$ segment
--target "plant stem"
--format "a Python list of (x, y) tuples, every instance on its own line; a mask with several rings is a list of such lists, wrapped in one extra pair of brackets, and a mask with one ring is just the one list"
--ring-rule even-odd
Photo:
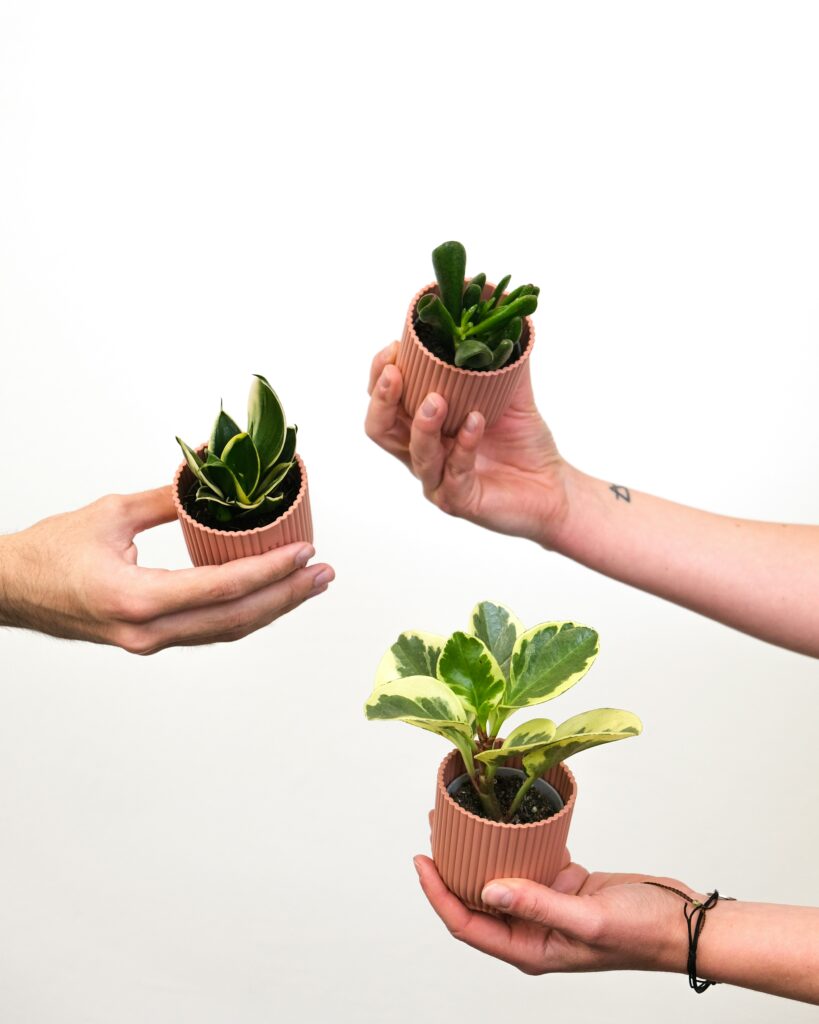
[(536, 780), (536, 776), (528, 776), (521, 785), (513, 800), (505, 819), (507, 822), (512, 820), (519, 809), (525, 796)]

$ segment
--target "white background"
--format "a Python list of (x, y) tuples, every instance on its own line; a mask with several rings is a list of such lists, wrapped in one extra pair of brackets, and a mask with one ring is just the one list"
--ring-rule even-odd
[[(538, 400), (566, 457), (587, 472), (715, 511), (787, 521), (816, 521), (819, 217), (817, 120), (819, 16), (811, 3), (448, 4), (46, 3), (0, 1), (0, 420), (2, 435), (0, 529), (9, 531), (112, 491), (133, 491), (169, 482), (180, 456), (173, 438), (204, 439), (220, 399), (241, 418), (251, 372), (267, 373), (283, 398), (310, 472), (318, 550), (339, 572), (330, 593), (238, 645), (167, 652), (151, 659), (9, 631), (0, 636), (0, 1018), (4, 1024), (252, 1024), (277, 1020), (440, 1024), (454, 1020), (794, 1022), (814, 1019), (810, 1008), (721, 987), (698, 1000), (681, 976), (623, 974), (531, 979), (452, 941), (420, 895), (410, 856), (425, 849), (436, 766), (446, 747), (435, 737), (398, 725), (365, 724), (361, 711), (380, 654), (402, 628), (460, 629), (476, 599), (505, 600), (526, 623), (569, 616), (600, 629), (602, 653), (589, 678), (554, 709), (559, 718), (602, 703), (634, 709), (646, 722), (642, 739), (577, 758), (580, 793), (571, 840), (574, 857), (593, 868), (667, 873), (742, 897), (817, 905), (817, 663), (750, 639), (534, 548), (446, 518), (424, 503), (413, 479), (364, 439), (365, 384), (370, 355), (397, 334), (410, 296), (431, 277), (430, 249), (447, 237), (465, 241), (472, 270), (542, 285), (533, 368)], [(173, 523), (141, 539), (145, 564), (185, 566), (182, 533)]]

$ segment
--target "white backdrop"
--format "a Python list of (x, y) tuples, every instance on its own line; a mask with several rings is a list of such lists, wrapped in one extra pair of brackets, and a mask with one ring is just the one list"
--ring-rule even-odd
[[(819, 217), (817, 9), (809, 3), (448, 4), (53, 3), (0, 0), (0, 421), (3, 429), (0, 528), (6, 532), (111, 491), (133, 491), (169, 481), (180, 456), (173, 437), (204, 438), (220, 397), (241, 417), (251, 372), (267, 373), (283, 398), (310, 472), (319, 553), (339, 572), (331, 591), (262, 633), (235, 645), (167, 652), (150, 659), (6, 630), (0, 637), (0, 1019), (6, 1024), (254, 1024), (276, 1020), (400, 1023), (547, 1017), (573, 1022), (800, 1022), (814, 1018), (809, 1008), (722, 987), (697, 1000), (681, 976), (611, 975), (530, 979), (451, 940), (420, 895), (410, 856), (427, 848), (426, 818), (442, 741), (402, 726), (365, 724), (361, 710), (380, 654), (402, 628), (459, 629), (476, 599), (505, 600), (527, 623), (569, 616), (599, 628), (603, 651), (588, 681), (561, 700), (560, 717), (606, 703), (637, 710), (646, 726), (639, 741), (582, 755), (571, 850), (591, 868), (668, 873), (742, 897), (817, 905), (817, 665), (610, 581), (524, 542), (490, 535), (427, 507), (411, 477), (362, 436), (370, 355), (397, 334), (410, 296), (431, 277), (430, 249), (447, 237), (465, 241), (472, 270), (542, 285), (533, 368), (538, 399), (566, 457), (588, 472), (719, 512), (787, 521), (816, 521)], [(173, 523), (141, 539), (145, 564), (186, 565), (181, 532)]]

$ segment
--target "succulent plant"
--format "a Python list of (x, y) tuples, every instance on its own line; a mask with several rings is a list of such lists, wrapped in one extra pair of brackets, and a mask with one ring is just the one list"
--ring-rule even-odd
[(272, 509), (284, 500), (285, 493), (282, 486), (295, 460), (297, 427), (287, 425), (282, 405), (266, 378), (255, 374), (248, 401), (248, 427), (244, 432), (221, 407), (211, 430), (205, 459), (178, 437), (176, 439), (183, 451), (187, 464), (199, 483), (195, 496), (195, 502), (206, 504), (212, 516), (219, 522), (228, 522), (254, 511)]
[(531, 284), (520, 286), (507, 294), (503, 294), (510, 281), (510, 276), (504, 277), (487, 299), (482, 298), (487, 276), (481, 273), (466, 281), (466, 253), (463, 245), (456, 241), (446, 241), (433, 251), (432, 259), (440, 294), (428, 293), (419, 299), (416, 308), (417, 317), (434, 330), (436, 341), (456, 366), (471, 369), (496, 369), (504, 366), (515, 353), (519, 354), (524, 317), (530, 315), (537, 307), (539, 288)]
[[(548, 769), (580, 751), (640, 734), (642, 727), (639, 717), (627, 711), (603, 708), (573, 716), (558, 726), (550, 719), (538, 718), (517, 726), (501, 742), (499, 735), (501, 727), (516, 710), (548, 701), (574, 686), (587, 672), (598, 655), (598, 634), (591, 628), (571, 622), (547, 622), (526, 630), (508, 608), (486, 601), (474, 608), (468, 631), (454, 633), (448, 638), (420, 632), (403, 632), (385, 654), (378, 668), (375, 687), (364, 709), (369, 720), (397, 719), (443, 736), (457, 747), (487, 817), (508, 821), (514, 817), (529, 789)], [(504, 816), (494, 790), (497, 768), (513, 757), (520, 758), (525, 778)]]

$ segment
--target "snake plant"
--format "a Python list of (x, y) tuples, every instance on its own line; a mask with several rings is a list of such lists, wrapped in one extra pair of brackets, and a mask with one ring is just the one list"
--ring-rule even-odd
[[(598, 654), (598, 634), (591, 628), (571, 622), (546, 622), (527, 630), (507, 607), (484, 601), (474, 608), (467, 632), (455, 632), (449, 638), (420, 632), (403, 632), (382, 658), (365, 712), (369, 720), (397, 719), (443, 736), (457, 747), (487, 817), (505, 822), (513, 819), (529, 789), (548, 769), (580, 751), (640, 734), (642, 727), (639, 717), (627, 711), (603, 708), (573, 716), (560, 725), (541, 717), (517, 726), (501, 741), (499, 736), (502, 726), (515, 711), (550, 700), (574, 686), (588, 671)], [(505, 815), (494, 792), (497, 768), (511, 758), (520, 758), (525, 777)]]
[(286, 425), (286, 418), (280, 401), (265, 377), (255, 374), (248, 400), (248, 425), (244, 432), (221, 407), (212, 428), (205, 459), (177, 436), (187, 464), (199, 483), (194, 502), (206, 505), (216, 522), (228, 522), (256, 511), (273, 509), (285, 500), (283, 485), (295, 459), (297, 427)]
[(446, 241), (433, 251), (432, 258), (439, 294), (427, 293), (419, 299), (416, 308), (417, 318), (433, 330), (437, 344), (456, 366), (471, 369), (497, 369), (505, 365), (514, 354), (519, 352), (524, 319), (537, 308), (539, 288), (531, 284), (520, 286), (507, 294), (503, 294), (510, 281), (510, 276), (504, 277), (487, 298), (482, 298), (487, 276), (483, 273), (465, 281), (466, 255), (464, 246), (459, 241)]

